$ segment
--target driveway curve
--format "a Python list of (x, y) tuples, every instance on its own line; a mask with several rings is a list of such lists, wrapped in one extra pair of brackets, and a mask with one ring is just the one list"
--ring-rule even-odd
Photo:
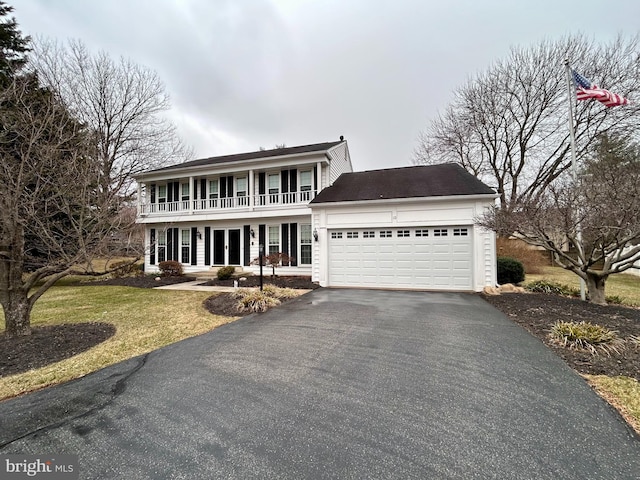
[(405, 479), (409, 478), (640, 479), (640, 442), (616, 412), (599, 398), (584, 381), (541, 343), (481, 299), (471, 294), (319, 289), (264, 314), (252, 316), (62, 386), (0, 403), (0, 453), (80, 454), (80, 478), (148, 479), (351, 478)]

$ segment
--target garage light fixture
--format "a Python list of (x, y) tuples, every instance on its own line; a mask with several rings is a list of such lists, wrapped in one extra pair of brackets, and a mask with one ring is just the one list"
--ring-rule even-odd
[(313, 237), (316, 242), (318, 241), (318, 233), (317, 229), (314, 228), (313, 233)]

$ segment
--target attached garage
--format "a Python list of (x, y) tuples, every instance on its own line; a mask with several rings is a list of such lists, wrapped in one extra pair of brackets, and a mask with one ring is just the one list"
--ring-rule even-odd
[(329, 256), (328, 276), (330, 286), (357, 287), (438, 289), (455, 290), (472, 290), (473, 259), (471, 237), (471, 226), (409, 227), (358, 229), (331, 229), (328, 236)]
[(487, 285), (495, 285), (495, 235), (475, 225), (473, 221), (495, 202), (496, 193), (456, 164), (445, 164), (342, 174), (332, 186), (324, 190), (311, 202), (313, 225), (318, 240), (314, 244), (313, 280), (326, 287), (387, 288), (459, 291), (480, 291)]

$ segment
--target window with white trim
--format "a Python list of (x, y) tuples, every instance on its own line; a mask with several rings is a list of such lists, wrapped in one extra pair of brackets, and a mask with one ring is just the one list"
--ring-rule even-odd
[(331, 232), (331, 238), (334, 239), (342, 239), (343, 237), (343, 236), (342, 232)]
[(190, 254), (191, 232), (189, 229), (181, 229), (181, 262), (184, 264), (190, 264)]
[(446, 236), (448, 235), (448, 229), (434, 229), (433, 233), (435, 237)]
[(429, 235), (429, 230), (427, 229), (416, 229), (415, 232), (415, 236), (418, 237), (428, 237)]
[(273, 225), (268, 227), (268, 254), (274, 254), (280, 252), (280, 225)]
[(348, 232), (347, 233), (347, 238), (350, 239), (358, 238), (358, 232), (356, 231), (350, 231)]
[(217, 199), (219, 195), (219, 179), (209, 180), (209, 199)]
[(408, 230), (397, 230), (397, 237), (399, 238), (410, 237), (410, 231)]
[(310, 265), (312, 262), (312, 230), (310, 224), (300, 224), (300, 265)]
[(466, 228), (454, 228), (453, 231), (453, 235), (456, 236), (468, 236), (468, 229)]
[(268, 193), (271, 194), (277, 194), (279, 193), (280, 181), (280, 174), (276, 173), (274, 174), (269, 174), (268, 177)]
[(236, 178), (236, 196), (239, 197), (245, 197), (247, 194), (247, 178), (245, 177), (238, 177), (240, 178)]
[(190, 187), (189, 183), (182, 183), (181, 186), (181, 200), (184, 201), (188, 201), (190, 198)]
[(382, 230), (384, 231), (380, 231), (380, 238), (391, 238), (392, 236), (392, 231), (390, 230)]
[(300, 190), (301, 192), (310, 191), (312, 190), (312, 171), (310, 170), (306, 170), (304, 171), (300, 171), (299, 175), (300, 181)]
[(158, 185), (158, 203), (165, 203), (167, 199), (167, 186), (165, 185)]
[(375, 231), (364, 231), (363, 234), (363, 238), (375, 238)]

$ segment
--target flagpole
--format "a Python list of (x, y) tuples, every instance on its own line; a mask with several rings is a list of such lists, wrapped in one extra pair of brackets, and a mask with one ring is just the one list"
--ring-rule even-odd
[[(573, 100), (575, 96), (575, 90), (572, 86), (571, 72), (568, 58), (565, 58), (565, 64), (567, 83), (567, 88), (569, 113), (568, 118), (570, 137), (571, 157), (572, 175), (574, 186), (577, 186), (578, 175), (577, 172), (577, 158), (573, 108)], [(576, 239), (578, 244), (576, 248), (578, 256), (578, 263), (582, 266), (582, 232), (580, 222), (580, 209), (577, 205), (576, 232)], [(580, 292), (581, 300), (586, 301), (585, 283), (584, 279), (580, 276)]]

